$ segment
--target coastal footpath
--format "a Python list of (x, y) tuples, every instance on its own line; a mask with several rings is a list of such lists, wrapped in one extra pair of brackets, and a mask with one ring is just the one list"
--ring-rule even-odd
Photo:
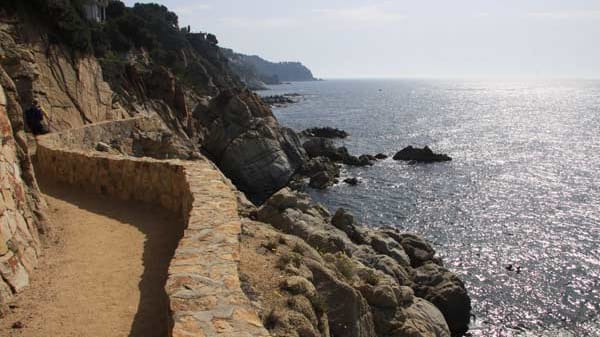
[[(147, 46), (115, 52), (108, 59), (106, 54), (83, 51), (70, 40), (55, 41), (59, 28), (50, 24), (32, 25), (26, 16), (18, 11), (14, 14), (3, 13), (0, 22), (0, 130), (2, 134), (2, 197), (0, 231), (0, 320), (10, 317), (36, 276), (37, 267), (61, 233), (53, 222), (37, 180), (53, 183), (90, 195), (157, 209), (157, 214), (176, 214), (163, 228), (178, 238), (163, 275), (165, 306), (161, 311), (171, 336), (360, 336), (459, 336), (467, 332), (470, 315), (470, 300), (461, 279), (444, 267), (431, 245), (421, 238), (392, 228), (373, 229), (356, 222), (346, 210), (328, 211), (304, 194), (286, 187), (292, 178), (310, 160), (295, 131), (280, 126), (269, 107), (245, 87), (229, 68), (214, 39), (203, 33), (192, 33), (174, 29), (159, 39), (168, 53), (169, 38), (184, 42), (183, 53), (173, 53), (176, 65), (187, 64), (192, 77), (182, 77), (177, 68), (154, 55)], [(163, 7), (144, 5), (128, 8), (116, 1), (114, 22), (109, 18), (104, 27), (118, 28), (116, 21), (133, 17), (148, 23), (148, 29), (168, 23), (173, 16)], [(26, 132), (24, 113), (35, 98), (48, 114), (49, 134), (35, 138)], [(28, 328), (28, 321), (1, 323), (11, 335)], [(141, 290), (139, 311), (149, 302)], [(66, 318), (61, 324), (74, 324)]]

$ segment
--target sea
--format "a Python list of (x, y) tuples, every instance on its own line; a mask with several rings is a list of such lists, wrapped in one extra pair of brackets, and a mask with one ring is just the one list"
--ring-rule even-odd
[(450, 162), (430, 164), (413, 164), (386, 159), (370, 167), (344, 167), (342, 177), (356, 177), (361, 181), (356, 187), (340, 183), (327, 190), (308, 190), (312, 197), (333, 211), (341, 207), (348, 209), (359, 222), (371, 226), (392, 226), (421, 235), (431, 242), (446, 266), (462, 278), (472, 299), (473, 311), (469, 336), (530, 336), (557, 337), (600, 336), (600, 80), (436, 80), (402, 79), (394, 80), (362, 79), (297, 82), (273, 86), (259, 94), (264, 96), (289, 93), (300, 93), (297, 103), (273, 109), (281, 124), (299, 131), (311, 127), (329, 126), (346, 130), (351, 136), (336, 142), (356, 155), (384, 153), (391, 156), (406, 146), (428, 146), (435, 152), (447, 154), (454, 159)]

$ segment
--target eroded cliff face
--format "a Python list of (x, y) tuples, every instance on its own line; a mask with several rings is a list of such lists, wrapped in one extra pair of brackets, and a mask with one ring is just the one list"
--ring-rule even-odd
[(38, 100), (49, 116), (49, 126), (51, 131), (59, 131), (79, 127), (85, 124), (114, 119), (118, 119), (130, 116), (115, 100), (115, 96), (109, 85), (103, 79), (102, 70), (96, 59), (91, 56), (76, 56), (60, 46), (48, 44), (39, 33), (32, 31), (26, 31), (24, 26), (4, 22), (0, 24), (0, 63), (14, 82), (18, 95), (18, 100), (23, 109), (27, 109), (34, 98)]
[(292, 130), (280, 126), (269, 108), (262, 103), (258, 96), (246, 90), (229, 90), (224, 91), (211, 101), (208, 106), (200, 106), (194, 111), (194, 115), (203, 134), (201, 145), (225, 174), (232, 179), (239, 189), (246, 193), (254, 202), (261, 203), (267, 198), (285, 185), (305, 160), (306, 156), (298, 137)]
[(0, 152), (0, 318), (4, 306), (15, 294), (22, 291), (29, 283), (29, 278), (37, 264), (38, 259), (41, 252), (41, 242), (39, 233), (44, 233), (47, 226), (46, 221), (43, 215), (44, 203), (40, 196), (31, 163), (22, 124), (16, 123), (12, 126), (10, 116), (17, 121), (22, 115), (16, 96), (16, 88), (4, 70), (0, 66), (0, 135), (1, 139)]

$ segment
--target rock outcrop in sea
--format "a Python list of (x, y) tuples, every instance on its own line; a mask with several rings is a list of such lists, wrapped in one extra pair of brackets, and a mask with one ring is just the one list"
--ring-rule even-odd
[(344, 138), (348, 137), (348, 133), (346, 131), (335, 128), (329, 127), (316, 127), (310, 128), (305, 130), (301, 132), (301, 135), (307, 137), (312, 137), (333, 138)]
[(428, 163), (450, 161), (453, 159), (447, 155), (434, 153), (427, 145), (423, 148), (416, 148), (409, 146), (401, 150), (396, 153), (393, 157), (394, 160), (407, 161), (411, 161), (423, 163)]

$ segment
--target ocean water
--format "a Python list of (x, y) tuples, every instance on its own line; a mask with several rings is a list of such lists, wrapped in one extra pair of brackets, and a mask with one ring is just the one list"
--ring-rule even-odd
[[(388, 159), (366, 168), (344, 168), (344, 176), (360, 177), (361, 183), (355, 187), (339, 184), (326, 191), (310, 190), (313, 197), (333, 210), (339, 207), (346, 207), (363, 223), (373, 226), (390, 225), (420, 234), (432, 242), (448, 268), (459, 274), (465, 282), (473, 301), (472, 336), (600, 336), (600, 123), (600, 81), (468, 81), (446, 80), (332, 80), (320, 82), (304, 82), (275, 86), (260, 95), (299, 93), (303, 95), (299, 103), (273, 110), (281, 123), (297, 130), (317, 126), (331, 126), (346, 130), (352, 136), (338, 143), (348, 147), (352, 154), (375, 154), (381, 152), (391, 155), (408, 145), (430, 146), (434, 151), (449, 154), (454, 161), (439, 164), (413, 165)], [(508, 264), (521, 268), (521, 273), (505, 270)]]

